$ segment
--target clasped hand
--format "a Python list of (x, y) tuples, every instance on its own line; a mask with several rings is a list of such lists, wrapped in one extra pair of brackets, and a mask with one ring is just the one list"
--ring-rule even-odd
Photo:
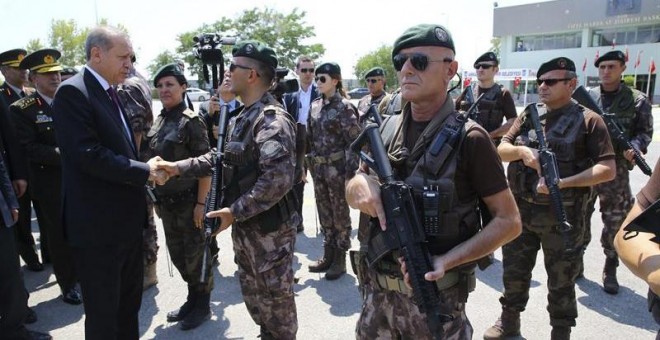
[(179, 175), (178, 167), (177, 167), (176, 163), (163, 160), (160, 156), (156, 156), (149, 160), (147, 163), (150, 169), (149, 181), (155, 182), (158, 185), (163, 185), (172, 177)]

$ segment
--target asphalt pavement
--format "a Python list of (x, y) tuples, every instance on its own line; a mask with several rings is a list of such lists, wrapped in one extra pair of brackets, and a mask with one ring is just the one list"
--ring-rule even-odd
[[(239, 286), (236, 266), (233, 260), (230, 232), (226, 231), (217, 236), (220, 247), (220, 265), (214, 269), (215, 287), (211, 296), (212, 319), (194, 330), (181, 331), (176, 323), (166, 322), (166, 313), (177, 308), (185, 301), (186, 285), (168, 258), (161, 221), (157, 219), (160, 247), (157, 264), (159, 283), (144, 293), (140, 315), (140, 334), (142, 339), (256, 339), (260, 330), (252, 321), (243, 303)], [(329, 282), (320, 274), (310, 273), (306, 267), (322, 254), (322, 241), (315, 206), (311, 175), (305, 189), (304, 214), (305, 232), (298, 235), (294, 264), (297, 281), (295, 288), (299, 324), (298, 339), (353, 339), (361, 304), (355, 276), (350, 272), (337, 281)], [(599, 241), (602, 224), (597, 208), (592, 220), (592, 241), (585, 255), (585, 278), (578, 280), (576, 288), (579, 318), (572, 334), (574, 339), (654, 339), (658, 326), (647, 311), (646, 296), (647, 286), (621, 265), (618, 272), (621, 288), (618, 295), (608, 295), (601, 289), (601, 273), (605, 258)], [(24, 276), (27, 288), (30, 292), (29, 304), (37, 312), (39, 320), (28, 328), (49, 332), (56, 339), (84, 339), (84, 312), (82, 306), (72, 306), (62, 302), (51, 266), (47, 265), (45, 271), (36, 273), (25, 270)], [(469, 297), (467, 313), (474, 329), (474, 339), (480, 339), (484, 331), (494, 323), (500, 312), (499, 297), (503, 288), (501, 278), (502, 273), (501, 252), (497, 251), (495, 264), (478, 274), (477, 288)], [(549, 318), (546, 310), (547, 278), (543, 265), (543, 255), (539, 254), (533, 276), (529, 302), (526, 311), (522, 313), (522, 335), (527, 339), (548, 339), (550, 334)], [(652, 168), (660, 155), (660, 135), (656, 134), (646, 158)], [(649, 178), (636, 168), (631, 173), (631, 185), (635, 195)], [(352, 210), (353, 226), (357, 226), (357, 212)], [(35, 220), (32, 228), (37, 239), (39, 235)], [(354, 248), (358, 246), (354, 229), (352, 237)], [(656, 118), (656, 131), (660, 131), (660, 124)], [(660, 113), (660, 109), (654, 108), (654, 114)]]

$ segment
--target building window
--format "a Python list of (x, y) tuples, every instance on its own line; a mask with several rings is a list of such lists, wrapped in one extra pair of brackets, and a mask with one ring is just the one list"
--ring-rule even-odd
[(606, 29), (598, 29), (593, 31), (591, 46), (593, 47), (623, 45), (644, 44), (660, 42), (660, 24), (651, 25)]
[(526, 36), (519, 36), (515, 38), (516, 41), (515, 52), (531, 51), (538, 50), (566, 49), (571, 48), (577, 48), (581, 47), (581, 35), (578, 31), (573, 33), (553, 34)]

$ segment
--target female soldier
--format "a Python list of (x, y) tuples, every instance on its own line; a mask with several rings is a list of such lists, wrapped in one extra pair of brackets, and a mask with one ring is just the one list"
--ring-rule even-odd
[[(156, 211), (162, 220), (166, 238), (166, 242), (172, 261), (188, 285), (188, 294), (186, 302), (176, 311), (168, 313), (167, 318), (168, 322), (181, 321), (181, 329), (187, 330), (198, 326), (210, 317), (209, 299), (213, 284), (213, 277), (210, 273), (210, 260), (206, 268), (202, 268), (202, 259), (205, 249), (205, 240), (202, 230), (204, 215), (205, 200), (210, 187), (210, 177), (194, 179), (176, 177), (155, 189), (157, 198)], [(175, 161), (206, 154), (209, 150), (209, 142), (205, 124), (201, 117), (188, 108), (184, 101), (187, 82), (179, 66), (174, 63), (163, 67), (158, 71), (154, 79), (154, 84), (158, 91), (163, 108), (147, 136), (153, 155), (168, 161)], [(201, 270), (207, 270), (207, 282), (199, 283)]]
[(311, 151), (307, 156), (313, 179), (317, 208), (324, 239), (324, 256), (309, 267), (310, 272), (326, 272), (325, 279), (334, 280), (342, 276), (346, 271), (346, 252), (350, 247), (351, 222), (348, 205), (345, 199), (345, 184), (354, 174), (358, 166), (358, 156), (350, 150), (350, 145), (358, 136), (360, 129), (357, 118), (357, 110), (348, 100), (342, 87), (340, 67), (335, 63), (325, 63), (318, 66), (315, 71), (317, 88), (321, 96), (312, 102), (312, 107), (308, 118), (307, 149)]

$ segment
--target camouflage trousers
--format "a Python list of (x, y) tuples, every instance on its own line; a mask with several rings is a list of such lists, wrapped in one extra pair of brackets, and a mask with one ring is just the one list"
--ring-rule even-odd
[(206, 283), (200, 284), (203, 257), (205, 249), (205, 238), (202, 230), (196, 229), (193, 222), (193, 211), (195, 206), (195, 202), (182, 202), (177, 204), (165, 207), (159, 206), (156, 211), (162, 219), (166, 242), (172, 262), (179, 272), (185, 282), (197, 292), (209, 293), (213, 288), (213, 275), (211, 274), (212, 262), (209, 255), (207, 259), (206, 273), (208, 278)]
[(548, 277), (547, 285), (548, 289), (548, 305), (547, 309), (550, 315), (550, 325), (555, 326), (575, 326), (575, 320), (577, 316), (577, 307), (575, 295), (575, 281), (579, 273), (579, 257), (584, 235), (584, 211), (587, 199), (578, 199), (575, 205), (565, 207), (568, 220), (573, 227), (566, 235), (571, 248), (577, 251), (566, 253), (566, 245), (561, 233), (556, 228), (556, 217), (549, 206), (532, 204), (521, 200), (517, 201), (523, 225), (522, 235), (502, 247), (503, 257), (503, 274), (504, 294), (500, 299), (503, 309), (516, 312), (523, 312), (529, 299), (530, 282), (539, 249), (543, 250), (545, 267)]
[[(621, 159), (617, 159), (616, 166), (616, 176), (614, 180), (596, 185), (595, 188), (595, 195), (591, 204), (590, 212), (594, 211), (594, 206), (596, 197), (598, 198), (600, 206), (601, 217), (603, 222), (603, 227), (601, 235), (601, 242), (605, 255), (609, 258), (618, 259), (617, 253), (613, 245), (614, 238), (621, 225), (634, 203), (634, 198), (631, 191), (629, 177), (629, 171), (627, 167), (627, 163)], [(591, 234), (589, 229), (585, 246), (585, 248), (591, 238)], [(591, 214), (587, 215), (590, 219)]]
[(143, 253), (144, 265), (150, 265), (156, 263), (157, 259), (158, 250), (159, 250), (157, 233), (155, 220), (154, 217), (154, 205), (148, 197), (147, 199), (147, 213), (148, 221), (147, 228), (144, 229), (143, 234)]
[(344, 167), (343, 162), (331, 165), (314, 165), (312, 172), (317, 209), (322, 231), (324, 235), (324, 244), (332, 246), (344, 251), (350, 249), (351, 244), (350, 239), (352, 226), (349, 207), (345, 197), (345, 175), (339, 175), (338, 167)]
[[(364, 297), (361, 312), (356, 327), (356, 340), (414, 339), (434, 339), (428, 328), (426, 317), (414, 303), (411, 297), (402, 293), (381, 288), (376, 280), (377, 272), (373, 269), (368, 269), (364, 280), (363, 289)], [(453, 320), (443, 325), (444, 333), (441, 338), (448, 340), (472, 339), (473, 330), (465, 312), (465, 303), (460, 301), (458, 286), (453, 286), (440, 292), (442, 314), (450, 314), (454, 316)]]
[(242, 223), (234, 222), (232, 229), (232, 237), (235, 257), (238, 267), (239, 280), (244, 301), (248, 311), (255, 323), (261, 327), (263, 333), (269, 333), (274, 339), (295, 339), (298, 327), (297, 314), (293, 291), (294, 275), (292, 266), (296, 236), (296, 227), (300, 220), (295, 212), (293, 218), (279, 226), (279, 230), (265, 234), (261, 232), (258, 220)]

